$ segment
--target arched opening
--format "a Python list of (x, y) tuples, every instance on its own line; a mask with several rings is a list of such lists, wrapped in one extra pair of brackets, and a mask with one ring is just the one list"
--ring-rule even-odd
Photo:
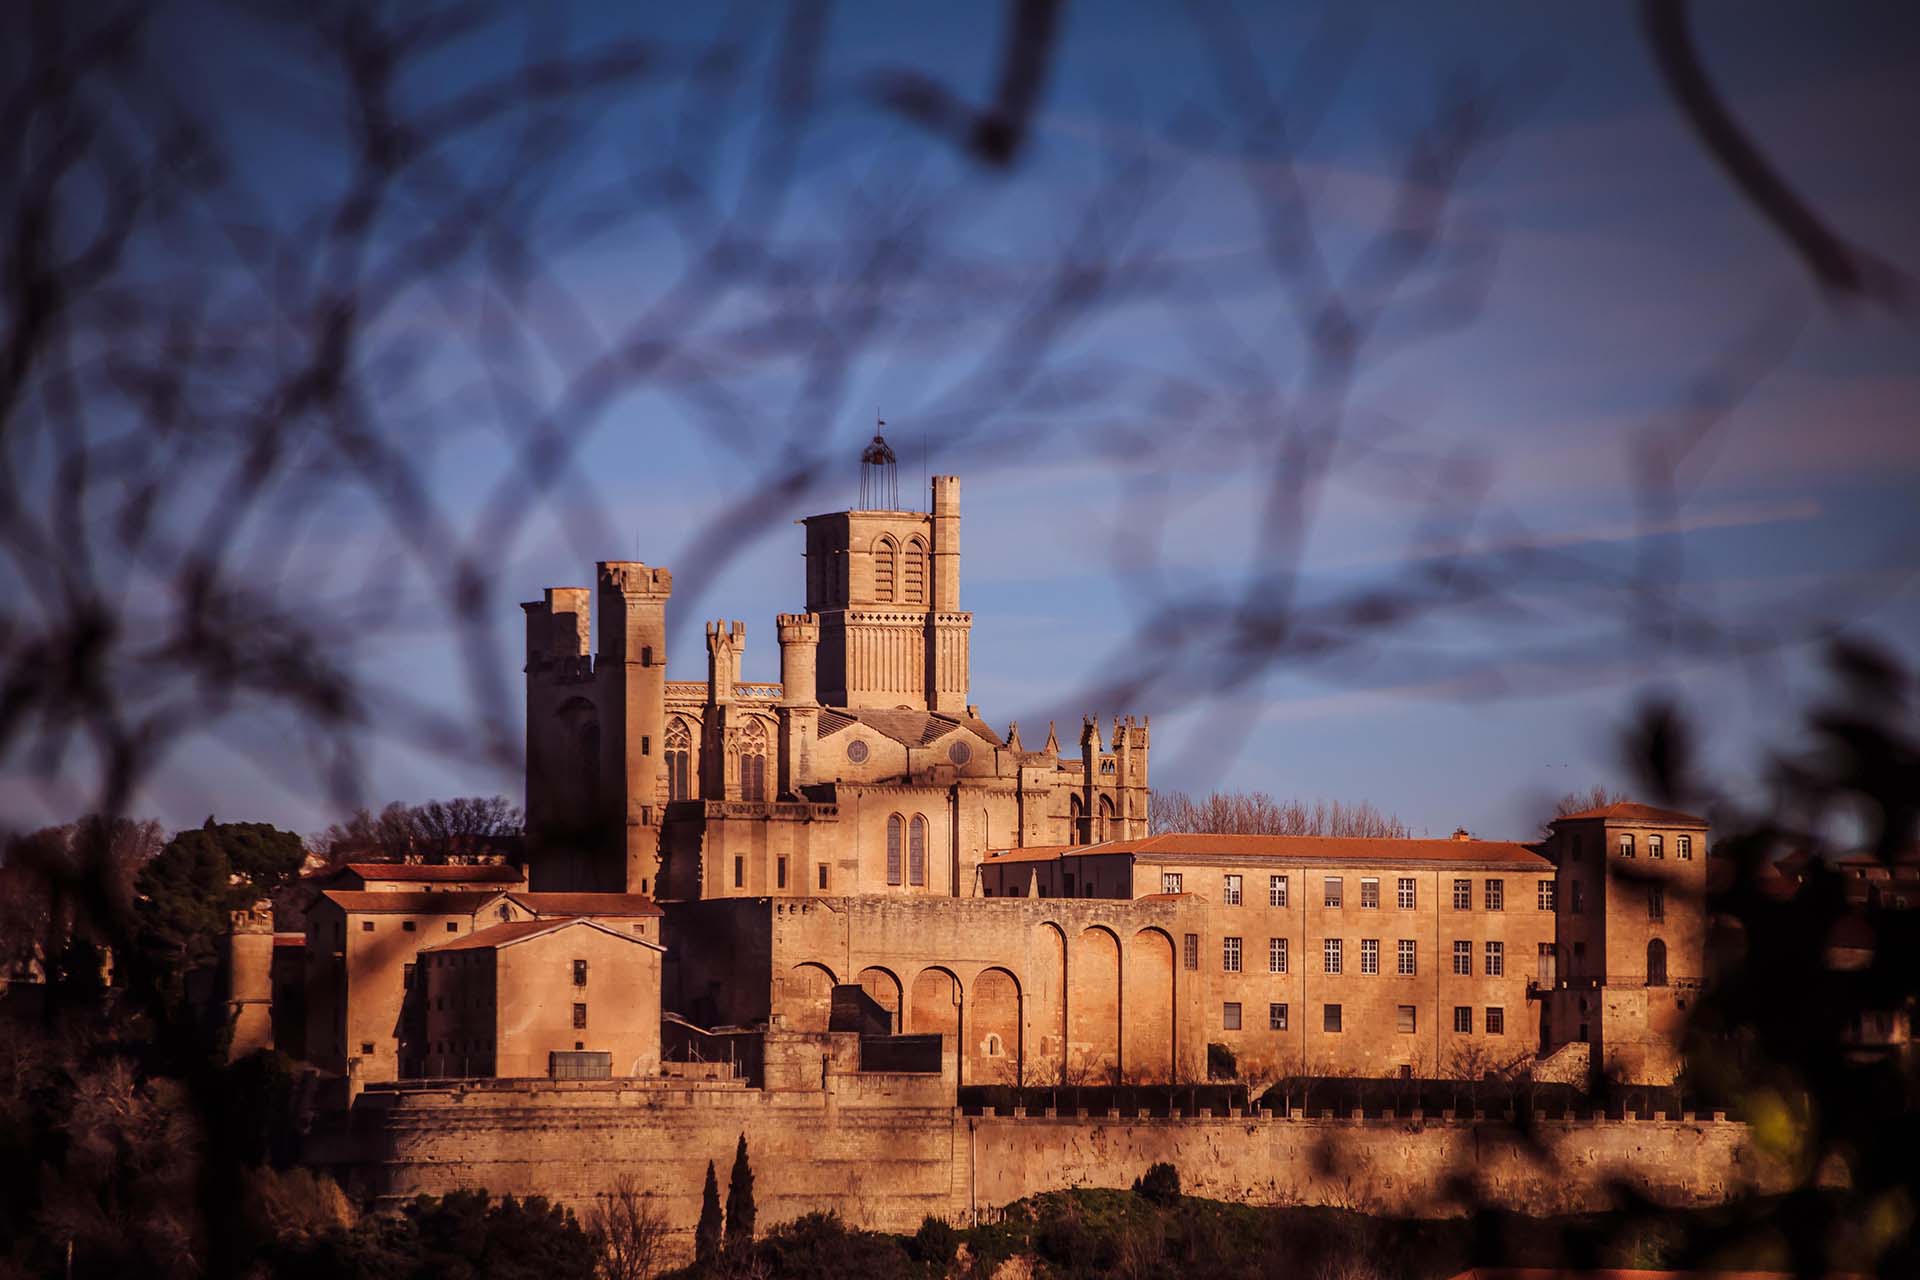
[[(1032, 1024), (1033, 1034), (1021, 1047), (1027, 1083), (1048, 1084), (1065, 1083), (1066, 1012), (1066, 940), (1062, 929), (1050, 922), (1034, 926), (1029, 943), (1029, 960), (1025, 975), (1026, 1017)], [(976, 1022), (975, 1034), (985, 1028)]]
[(813, 963), (801, 963), (793, 967), (784, 978), (780, 995), (780, 1012), (787, 1027), (793, 1030), (807, 1032), (824, 1032), (829, 1029), (832, 991), (836, 981), (833, 971), (824, 965)]
[(886, 883), (890, 886), (899, 886), (902, 882), (902, 866), (904, 831), (904, 819), (898, 813), (888, 817), (886, 833)]
[(1647, 948), (1647, 983), (1651, 986), (1667, 986), (1667, 950), (1663, 939), (1655, 938), (1649, 941)]
[(870, 967), (859, 972), (856, 980), (872, 999), (889, 1013), (891, 1021), (891, 1032), (898, 1033), (901, 1028), (902, 996), (900, 980), (886, 968)]
[(1069, 843), (1078, 844), (1087, 843), (1085, 810), (1081, 798), (1077, 795), (1070, 798), (1070, 809), (1069, 818), (1070, 822)]
[[(961, 1037), (962, 987), (956, 976), (948, 970), (933, 967), (922, 970), (912, 982), (905, 1030), (912, 1035), (943, 1035), (956, 1050), (963, 1042)], [(964, 1082), (964, 1061), (962, 1070)]]
[(906, 544), (903, 568), (903, 598), (905, 602), (918, 604), (926, 602), (927, 553), (925, 544), (915, 536)]
[(1009, 971), (992, 967), (982, 972), (974, 981), (966, 1002), (965, 1037), (961, 1072), (967, 1083), (1017, 1085), (1024, 1082), (1020, 1057), (1022, 1015), (1022, 995), (1019, 982)]
[(879, 602), (893, 602), (896, 598), (896, 587), (898, 546), (890, 536), (883, 535), (876, 543), (873, 551), (874, 573), (874, 599)]
[(1113, 1082), (1120, 1068), (1121, 972), (1118, 939), (1105, 928), (1087, 928), (1074, 939), (1068, 963), (1068, 1044), (1067, 1071), (1069, 1083), (1104, 1084)]
[(1130, 1083), (1171, 1083), (1175, 1081), (1175, 971), (1173, 938), (1165, 932), (1152, 928), (1139, 930), (1127, 943), (1125, 962), (1125, 1002), (1123, 1008), (1124, 1074)]
[(928, 824), (925, 816), (916, 814), (911, 821), (909, 832), (908, 880), (910, 885), (924, 887), (927, 883), (927, 846)]
[(692, 740), (691, 731), (683, 718), (675, 716), (669, 724), (664, 738), (665, 758), (669, 799), (675, 802), (692, 798), (691, 780)]
[(768, 735), (764, 722), (753, 718), (740, 730), (736, 742), (737, 765), (736, 769), (740, 798), (744, 801), (765, 801), (767, 797), (766, 786)]
[(1098, 801), (1099, 825), (1093, 840), (1101, 841), (1118, 838), (1116, 806), (1110, 796), (1102, 795)]

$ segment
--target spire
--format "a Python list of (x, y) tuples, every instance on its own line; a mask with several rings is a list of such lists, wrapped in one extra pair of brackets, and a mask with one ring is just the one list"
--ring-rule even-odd
[(1018, 721), (1011, 721), (1007, 735), (1007, 749), (1016, 752), (1023, 751), (1024, 749), (1020, 739)]
[(1054, 722), (1050, 720), (1048, 735), (1043, 749), (1048, 755), (1058, 756), (1060, 751)]

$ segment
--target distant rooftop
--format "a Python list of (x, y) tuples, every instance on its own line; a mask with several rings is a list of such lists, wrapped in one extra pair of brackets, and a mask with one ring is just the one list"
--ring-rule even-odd
[(1609, 805), (1565, 815), (1553, 820), (1554, 822), (1595, 819), (1607, 819), (1705, 827), (1708, 821), (1699, 816), (1632, 802), (1618, 802)]
[(1543, 868), (1552, 865), (1532, 848), (1522, 843), (1454, 837), (1446, 839), (1166, 833), (1143, 838), (1084, 845), (1033, 847), (995, 852), (988, 863), (1047, 861), (1063, 857), (1115, 854), (1127, 855), (1229, 857), (1351, 863), (1422, 862), (1457, 865), (1502, 864)]

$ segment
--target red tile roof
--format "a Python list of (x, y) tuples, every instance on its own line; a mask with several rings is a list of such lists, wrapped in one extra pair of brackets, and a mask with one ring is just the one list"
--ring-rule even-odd
[(469, 914), (501, 895), (496, 891), (455, 891), (425, 892), (346, 890), (328, 890), (322, 896), (348, 912), (392, 914)]
[(1707, 820), (1699, 816), (1632, 802), (1617, 802), (1609, 805), (1562, 816), (1553, 820), (1554, 822), (1596, 819), (1606, 819), (1704, 827), (1708, 825)]
[(508, 895), (511, 900), (542, 916), (661, 916), (665, 913), (650, 896), (638, 894), (612, 893), (566, 893), (511, 891)]
[(657, 945), (635, 935), (624, 933), (593, 920), (575, 916), (500, 923), (432, 947), (421, 948), (423, 952), (446, 952), (497, 948), (547, 933), (577, 926), (584, 926), (639, 945), (661, 949)]
[(1243, 835), (1211, 833), (1168, 833), (1139, 839), (1110, 841), (1088, 845), (1032, 847), (995, 854), (985, 864), (1040, 861), (1075, 855), (1123, 854), (1168, 857), (1190, 856), (1283, 859), (1310, 862), (1373, 863), (1428, 862), (1456, 865), (1496, 864), (1543, 868), (1553, 865), (1531, 847), (1515, 842), (1447, 839), (1394, 839), (1362, 837)]
[(321, 877), (325, 879), (351, 872), (366, 880), (397, 881), (424, 883), (520, 884), (525, 882), (525, 874), (518, 868), (503, 864), (453, 865), (354, 862), (348, 863)]

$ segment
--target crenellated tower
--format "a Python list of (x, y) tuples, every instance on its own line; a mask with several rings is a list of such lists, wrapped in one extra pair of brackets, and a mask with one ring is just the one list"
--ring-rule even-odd
[(782, 695), (778, 713), (781, 739), (778, 789), (782, 795), (797, 795), (800, 789), (813, 781), (813, 752), (819, 716), (816, 674), (820, 627), (819, 615), (811, 613), (777, 615), (777, 631), (781, 660)]

